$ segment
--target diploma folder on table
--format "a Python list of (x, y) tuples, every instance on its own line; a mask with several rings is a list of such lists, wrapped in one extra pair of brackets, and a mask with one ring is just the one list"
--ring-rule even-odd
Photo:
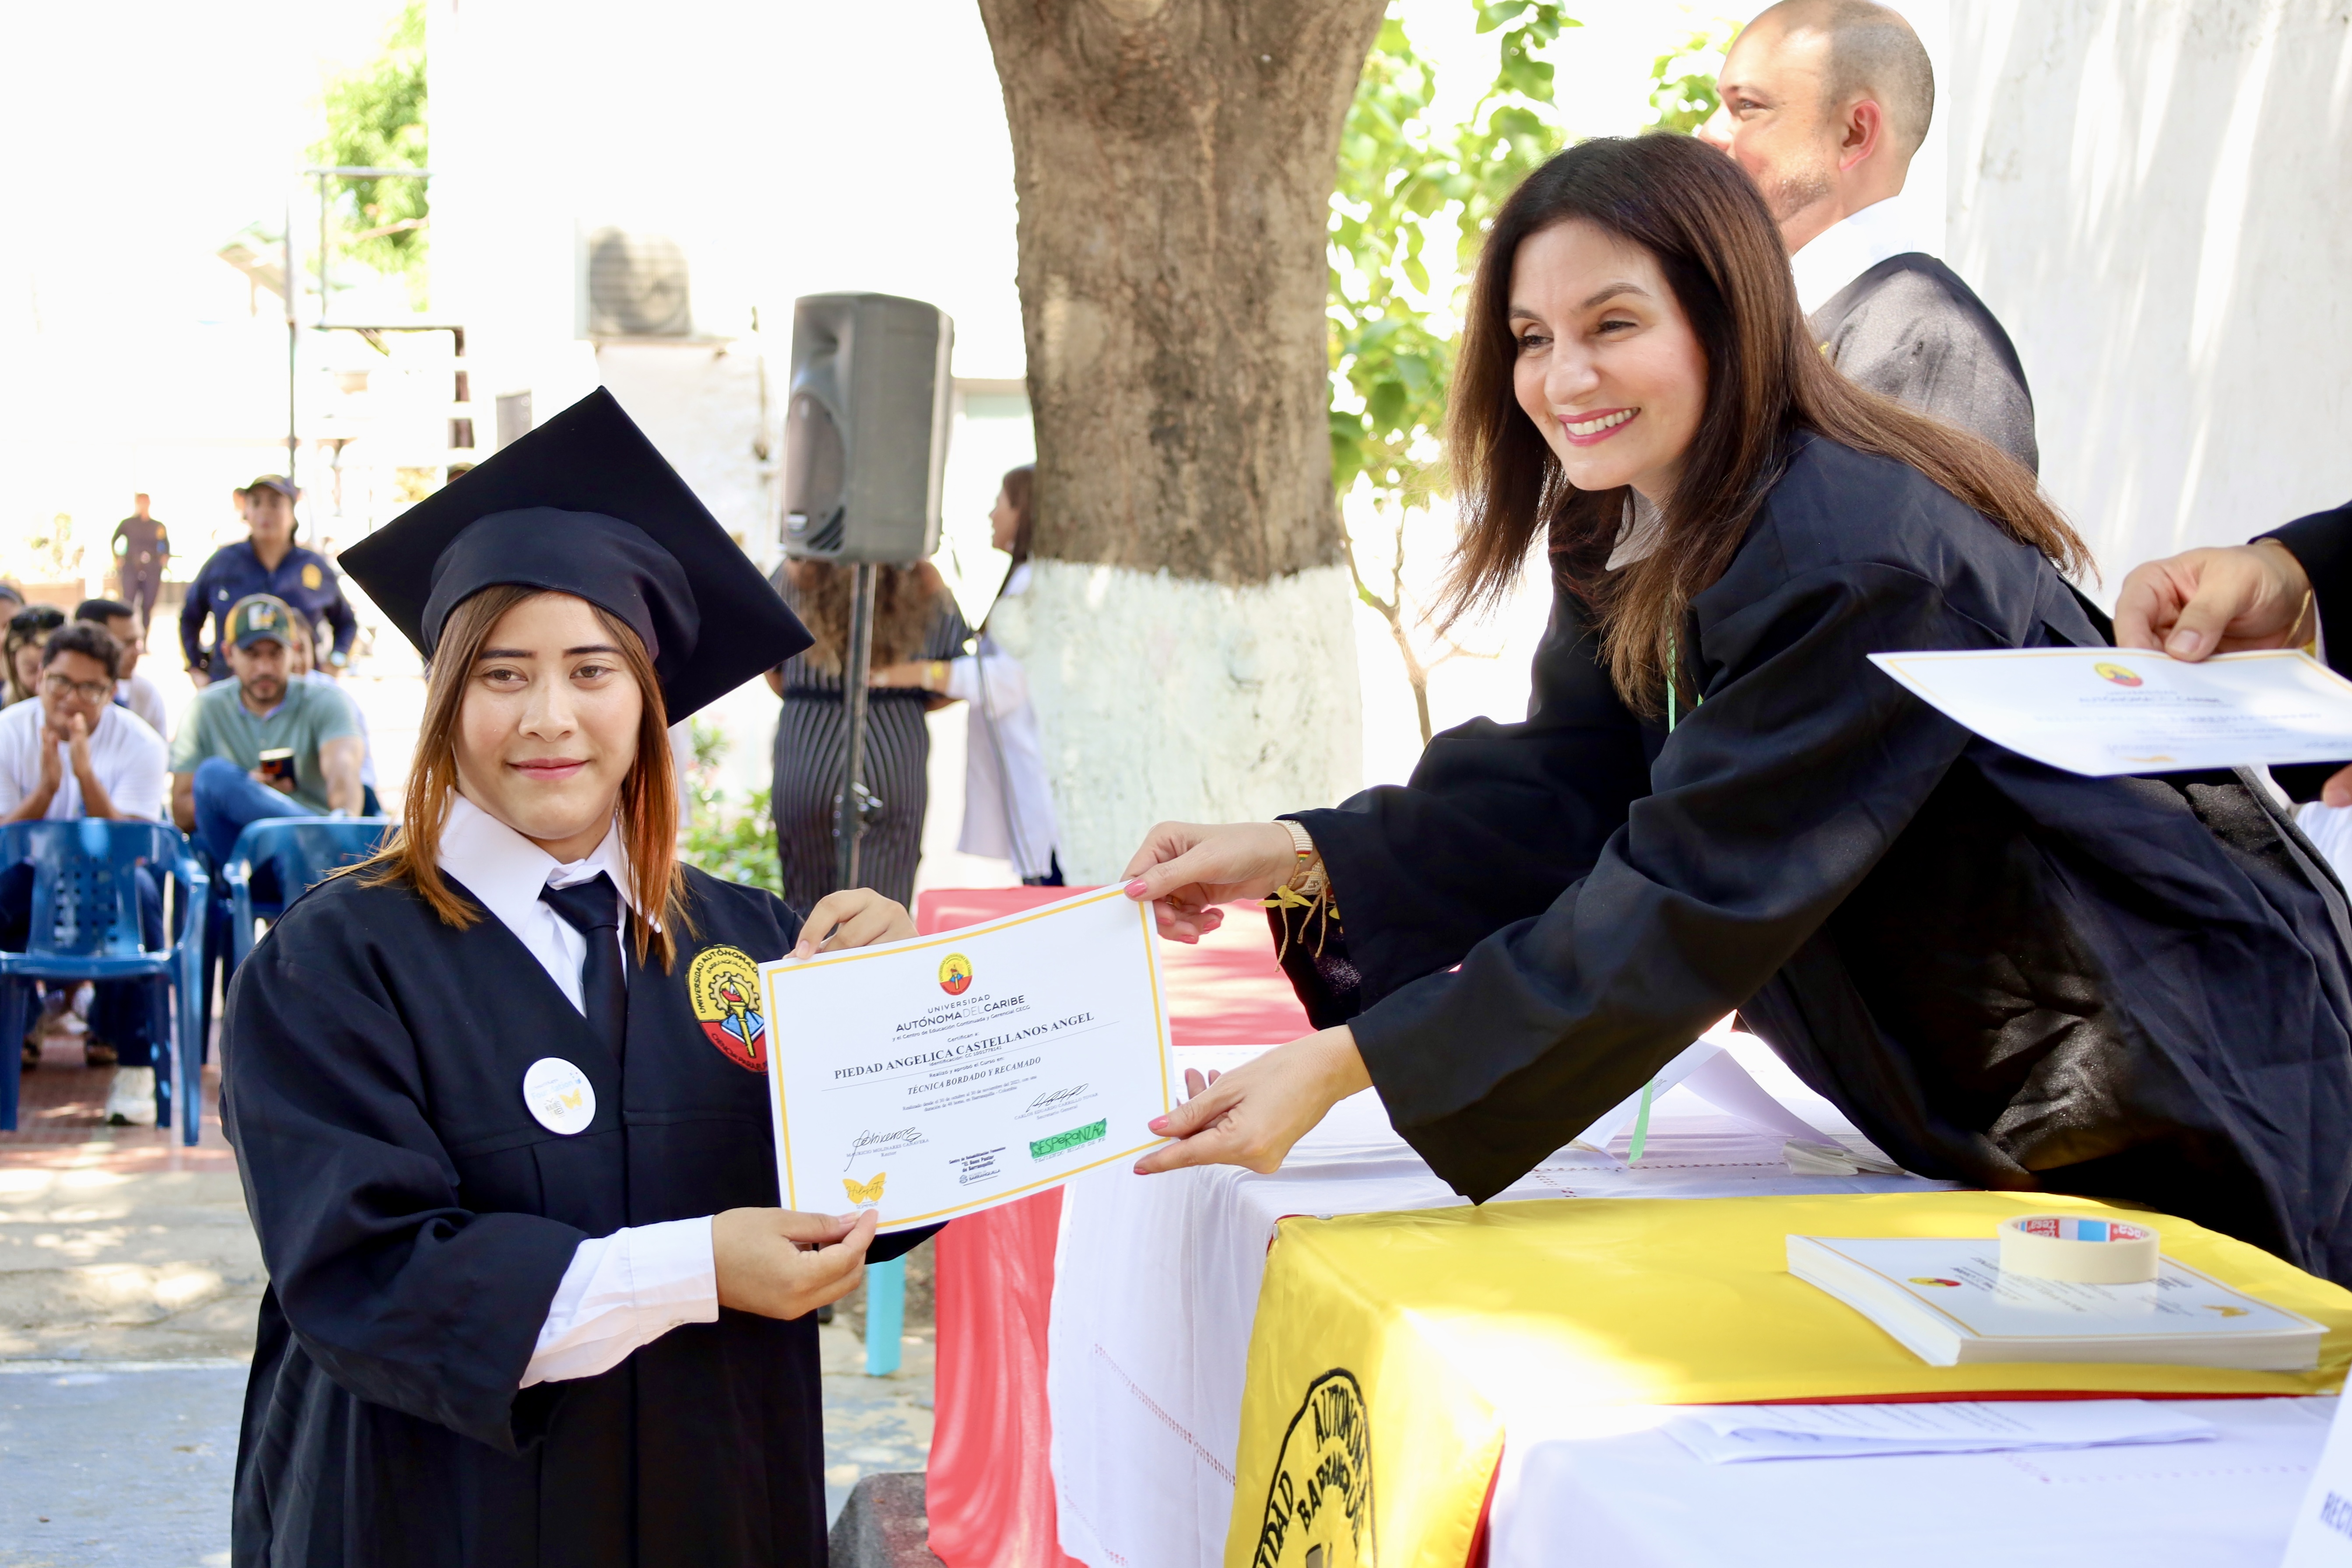
[(1927, 1363), (1937, 1366), (2008, 1362), (2116, 1363), (2186, 1365), (2270, 1372), (2305, 1372), (2318, 1364), (2323, 1326), (2237, 1290), (2168, 1258), (2161, 1260), (2158, 1279), (2139, 1285), (2089, 1285), (2002, 1273), (1996, 1239), (1841, 1238), (1790, 1235), (1787, 1240), (1788, 1271), (1862, 1313)]

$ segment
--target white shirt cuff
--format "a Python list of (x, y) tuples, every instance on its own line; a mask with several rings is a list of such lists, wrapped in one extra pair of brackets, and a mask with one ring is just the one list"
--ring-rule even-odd
[(593, 1376), (612, 1369), (636, 1349), (685, 1323), (716, 1321), (719, 1313), (710, 1216), (622, 1228), (609, 1237), (583, 1240), (558, 1287), (520, 1385)]

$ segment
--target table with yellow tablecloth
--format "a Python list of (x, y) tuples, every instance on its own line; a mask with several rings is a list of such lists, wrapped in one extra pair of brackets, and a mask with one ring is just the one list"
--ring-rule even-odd
[(2273, 1396), (2334, 1393), (2352, 1355), (2352, 1295), (2252, 1247), (2171, 1216), (2157, 1216), (2167, 1255), (2327, 1327), (2319, 1369), (2294, 1374), (2173, 1366), (2026, 1363), (1930, 1367), (1851, 1309), (1785, 1271), (1786, 1236), (1988, 1237), (2003, 1217), (2041, 1211), (2124, 1214), (2084, 1200), (2021, 1194), (1937, 1193), (1497, 1204), (1480, 1208), (1286, 1220), (1268, 1258), (1249, 1355), (1226, 1568), (1314, 1562), (1326, 1568), (1376, 1563), (1454, 1568), (1469, 1560), (1510, 1429), (1509, 1408), (1601, 1409), (1667, 1405), (1975, 1398), (1991, 1395)]
[[(1391, 1131), (1369, 1092), (1341, 1104), (1272, 1175), (1220, 1166), (1139, 1179), (1114, 1171), (1087, 1177), (1066, 1191), (1048, 1329), (1052, 1459), (1060, 1550), (1093, 1568), (1211, 1568), (1222, 1562), (1234, 1502), (1246, 1358), (1270, 1243), (1284, 1215), (1408, 1211), (1464, 1205)], [(1632, 1167), (1617, 1153), (1564, 1149), (1531, 1172), (1506, 1197), (1558, 1202), (1602, 1196), (1688, 1198), (1776, 1193), (1925, 1191), (1939, 1185), (1905, 1175), (1794, 1176), (1782, 1159), (1781, 1133), (1740, 1121), (1679, 1088), (1659, 1100), (1644, 1159)], [(1730, 1042), (1775, 1093), (1825, 1128), (1843, 1128), (1832, 1110), (1802, 1089), (1758, 1041)], [(1179, 1051), (1185, 1067), (1229, 1068), (1250, 1052)]]
[[(1948, 1455), (1706, 1466), (1658, 1431), (1664, 1399), (1706, 1373), (1719, 1400), (1771, 1398), (1758, 1365), (1811, 1321), (1864, 1354), (1831, 1356), (1848, 1397), (1885, 1398), (1926, 1370), (1859, 1316), (1782, 1273), (1785, 1216), (1750, 1228), (1744, 1282), (1684, 1276), (1620, 1299), (1643, 1334), (1695, 1307), (1716, 1314), (1697, 1338), (1743, 1347), (1738, 1355), (1692, 1362), (1620, 1333), (1589, 1318), (1571, 1329), (1557, 1308), (1575, 1283), (1628, 1272), (1632, 1240), (1721, 1198), (1825, 1200), (1947, 1190), (1914, 1177), (1799, 1177), (1781, 1162), (1779, 1139), (1677, 1092), (1661, 1102), (1645, 1157), (1563, 1150), (1494, 1205), (1470, 1211), (1395, 1137), (1369, 1095), (1341, 1110), (1270, 1177), (1226, 1167), (1078, 1184), (1066, 1207), (1050, 1329), (1053, 1462), (1061, 1551), (1094, 1568), (1204, 1568), (1236, 1561), (1339, 1568), (1339, 1542), (1318, 1529), (1348, 1513), (1347, 1468), (1360, 1449), (1381, 1563), (1465, 1563), (1485, 1503), (1490, 1568), (1591, 1562), (1617, 1568), (1901, 1563), (1911, 1568), (2132, 1562), (2136, 1568), (2273, 1568), (2335, 1402), (2332, 1398), (2201, 1399), (2184, 1405), (2220, 1428), (2213, 1442), (2036, 1455)], [(1265, 1509), (1286, 1468), (1296, 1502), (1302, 1468), (1278, 1462), (1285, 1445), (1312, 1442), (1318, 1489), (1312, 1520), (1260, 1559)], [(1825, 1128), (1833, 1114), (1758, 1047), (1742, 1054), (1774, 1094)], [(2137, 1531), (2125, 1558), (2084, 1552), (2084, 1517)], [(1525, 1253), (1518, 1285), (1473, 1268), (1480, 1239)], [(1751, 1290), (1800, 1305), (1797, 1327), (1750, 1319)], [(1964, 1234), (1990, 1233), (1991, 1220), (1967, 1206), (2021, 1200), (1963, 1194)], [(1585, 1254), (1547, 1240), (1552, 1226), (1572, 1226)], [(2341, 1320), (2324, 1287), (2307, 1315)], [(2070, 1375), (2044, 1389), (2105, 1388)], [(1870, 1234), (1807, 1222), (1817, 1234)]]

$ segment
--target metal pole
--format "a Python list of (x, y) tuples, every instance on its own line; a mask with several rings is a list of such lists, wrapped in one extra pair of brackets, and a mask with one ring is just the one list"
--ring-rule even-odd
[(296, 483), (297, 425), (296, 406), (299, 331), (297, 317), (298, 279), (295, 271), (291, 221), (291, 198), (285, 203), (282, 258), (288, 353), (286, 465), (285, 476), (290, 487)]
[(858, 886), (859, 841), (869, 816), (881, 804), (865, 788), (864, 766), (868, 711), (868, 683), (877, 568), (863, 562), (854, 566), (851, 618), (844, 676), (848, 736), (845, 785), (836, 808), (837, 887), (846, 889)]

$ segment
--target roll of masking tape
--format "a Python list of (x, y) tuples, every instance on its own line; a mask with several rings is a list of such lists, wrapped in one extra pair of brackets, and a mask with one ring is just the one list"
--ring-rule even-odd
[(2159, 1235), (2154, 1228), (2134, 1223), (2058, 1215), (2028, 1215), (2004, 1221), (1999, 1228), (2000, 1265), (2004, 1272), (2073, 1283), (2112, 1285), (2153, 1281), (2158, 1275)]

